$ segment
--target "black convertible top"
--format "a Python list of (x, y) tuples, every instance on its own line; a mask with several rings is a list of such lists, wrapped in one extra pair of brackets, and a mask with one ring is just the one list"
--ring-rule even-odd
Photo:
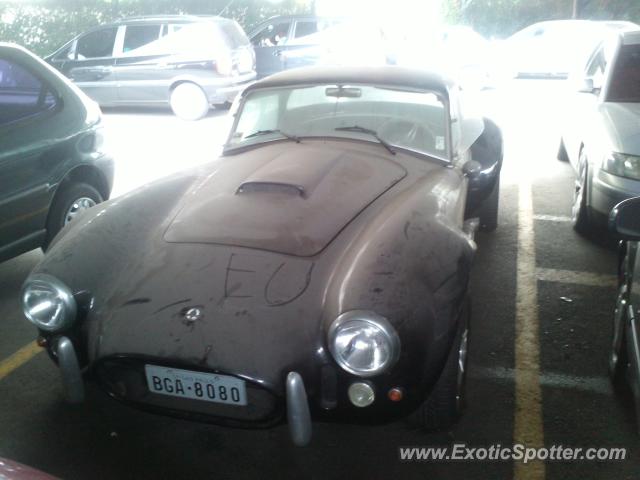
[(255, 89), (315, 84), (364, 84), (434, 91), (439, 93), (448, 99), (448, 90), (454, 86), (453, 81), (444, 76), (432, 71), (395, 66), (357, 67), (335, 67), (315, 66), (288, 70), (268, 77), (259, 81), (248, 87), (245, 91), (248, 92)]

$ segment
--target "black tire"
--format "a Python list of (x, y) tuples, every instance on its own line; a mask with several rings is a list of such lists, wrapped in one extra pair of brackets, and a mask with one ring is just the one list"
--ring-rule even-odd
[(47, 220), (46, 226), (47, 234), (44, 242), (42, 248), (45, 252), (51, 242), (67, 222), (67, 217), (73, 205), (81, 199), (91, 199), (96, 204), (101, 203), (103, 198), (96, 188), (86, 183), (73, 183), (62, 187), (56, 194), (52, 203)]
[(480, 224), (479, 226), (481, 231), (489, 232), (493, 231), (497, 228), (498, 224), (499, 201), (500, 179), (499, 176), (495, 182), (490, 194), (482, 203), (479, 209), (478, 213)]
[[(467, 299), (461, 313), (460, 322), (455, 339), (440, 377), (429, 396), (415, 413), (412, 420), (424, 429), (430, 432), (444, 431), (450, 429), (458, 420), (464, 411), (465, 403), (464, 395), (466, 382), (468, 338), (470, 310), (470, 303)], [(461, 355), (461, 344), (465, 347), (463, 357)]]
[(627, 287), (625, 283), (618, 289), (618, 295), (614, 312), (614, 317), (611, 346), (608, 365), (609, 373), (613, 385), (617, 388), (623, 388), (626, 384), (626, 374), (628, 366), (628, 360), (625, 335), (625, 330), (628, 302)]
[(574, 194), (572, 208), (572, 224), (575, 231), (582, 234), (589, 234), (592, 229), (589, 208), (587, 204), (588, 174), (588, 169), (585, 156), (581, 151), (579, 165), (581, 169), (578, 177), (575, 183)]
[(569, 159), (564, 142), (562, 138), (560, 138), (558, 150), (557, 155), (557, 159), (563, 162), (567, 162), (570, 160)]

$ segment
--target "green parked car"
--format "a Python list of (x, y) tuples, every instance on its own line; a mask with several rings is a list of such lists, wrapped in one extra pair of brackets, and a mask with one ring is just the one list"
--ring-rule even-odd
[(0, 43), (0, 262), (39, 247), (45, 249), (58, 232), (81, 212), (107, 199), (111, 192), (113, 181), (113, 159), (103, 151), (103, 127), (99, 107), (61, 74), (25, 49), (12, 44)]

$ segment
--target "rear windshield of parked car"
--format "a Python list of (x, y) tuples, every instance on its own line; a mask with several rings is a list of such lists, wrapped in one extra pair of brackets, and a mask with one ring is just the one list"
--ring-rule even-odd
[(633, 45), (622, 45), (619, 54), (617, 61), (614, 63), (607, 100), (613, 102), (640, 102), (640, 44)]
[(239, 48), (248, 45), (250, 42), (248, 38), (242, 29), (237, 22), (233, 21), (229, 21), (227, 22), (221, 22), (219, 25), (225, 36), (228, 46), (233, 49)]
[[(447, 110), (441, 98), (434, 92), (421, 92), (373, 86), (351, 85), (318, 85), (308, 87), (263, 89), (252, 92), (242, 104), (237, 123), (226, 148), (233, 148), (282, 138), (280, 132), (301, 137), (327, 137), (350, 138), (367, 141), (377, 142), (375, 136), (357, 129), (368, 129), (376, 132), (379, 137), (390, 144), (416, 152), (447, 159), (446, 126)], [(252, 134), (272, 130), (272, 134)], [(344, 127), (355, 127), (348, 130)]]

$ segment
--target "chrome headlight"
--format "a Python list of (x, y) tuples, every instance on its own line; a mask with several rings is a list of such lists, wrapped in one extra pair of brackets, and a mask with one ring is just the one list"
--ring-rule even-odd
[(59, 331), (71, 325), (76, 320), (77, 305), (70, 289), (58, 279), (48, 274), (34, 274), (27, 279), (22, 290), (22, 300), (23, 310), (26, 318), (40, 329), (49, 332)]
[(328, 346), (335, 360), (344, 370), (361, 377), (370, 377), (381, 373), (387, 370), (398, 360), (400, 352), (400, 340), (395, 330), (387, 319), (373, 312), (361, 310), (355, 310), (341, 314), (332, 324), (328, 333)]
[(631, 179), (640, 180), (640, 156), (629, 155), (620, 153), (610, 153), (605, 159), (602, 166), (602, 170), (611, 174)]

